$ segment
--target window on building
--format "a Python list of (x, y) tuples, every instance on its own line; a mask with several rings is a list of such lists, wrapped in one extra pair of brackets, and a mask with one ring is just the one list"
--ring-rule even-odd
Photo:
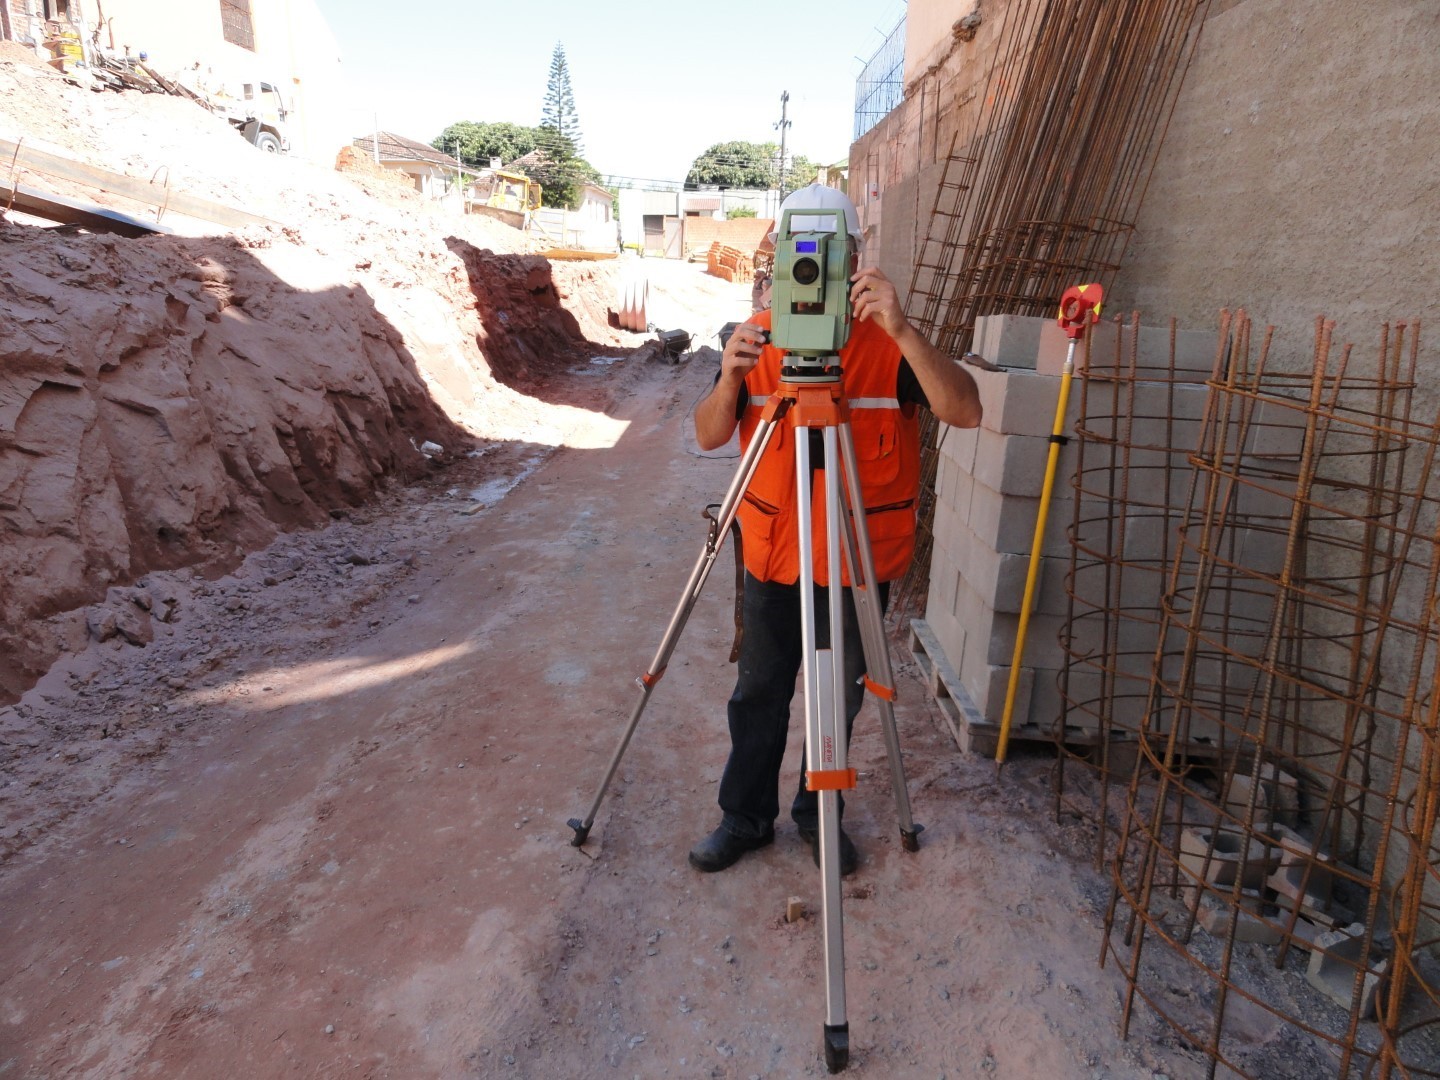
[(253, 51), (255, 47), (252, 17), (249, 0), (220, 0), (224, 40)]

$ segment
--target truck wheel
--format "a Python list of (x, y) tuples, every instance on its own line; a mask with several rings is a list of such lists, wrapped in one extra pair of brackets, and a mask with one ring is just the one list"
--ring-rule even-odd
[(256, 138), (255, 144), (257, 148), (264, 152), (278, 154), (281, 149), (280, 140), (273, 134), (269, 132), (260, 132)]

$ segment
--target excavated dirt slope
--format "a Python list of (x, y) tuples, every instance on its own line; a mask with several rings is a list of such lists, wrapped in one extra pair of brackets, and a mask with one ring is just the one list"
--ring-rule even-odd
[[(0, 518), (0, 701), (13, 700), (56, 655), (58, 640), (73, 638), (74, 620), (61, 617), (154, 569), (193, 565), (219, 572), (282, 530), (323, 522), (332, 511), (364, 503), (387, 478), (411, 479), (473, 447), (472, 435), (506, 424), (517, 395), (596, 346), (634, 344), (636, 337), (608, 327), (606, 302), (615, 289), (613, 267), (557, 264), (522, 252), (520, 234), (482, 219), (440, 217), (388, 180), (365, 171), (363, 158), (345, 175), (254, 152), (225, 125), (190, 102), (161, 95), (86, 93), (11, 45), (0, 62), (0, 137), (143, 178), (159, 173), (182, 190), (278, 221), (231, 236), (159, 236), (138, 240), (12, 223), (0, 224)], [(50, 190), (137, 213), (135, 204), (45, 178)], [(119, 626), (127, 636), (148, 634), (141, 612)], [(164, 221), (188, 232), (217, 231), (170, 215)]]

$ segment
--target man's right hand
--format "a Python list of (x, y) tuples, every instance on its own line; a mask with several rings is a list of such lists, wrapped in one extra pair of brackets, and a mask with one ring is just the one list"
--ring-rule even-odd
[(758, 362), (761, 350), (767, 339), (766, 333), (762, 327), (752, 322), (746, 322), (737, 326), (726, 343), (721, 362), (721, 378), (738, 385)]

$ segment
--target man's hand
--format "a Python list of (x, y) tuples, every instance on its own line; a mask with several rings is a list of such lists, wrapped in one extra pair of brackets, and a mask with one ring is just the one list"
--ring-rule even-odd
[(853, 316), (857, 321), (871, 318), (894, 339), (898, 339), (909, 324), (906, 319), (895, 287), (877, 267), (865, 267), (851, 277), (852, 284), (850, 296), (853, 307)]
[(945, 356), (906, 319), (896, 288), (877, 267), (868, 267), (853, 275), (851, 293), (854, 317), (857, 321), (871, 317), (898, 345), (925, 393), (932, 413), (940, 420), (950, 425), (965, 428), (978, 426), (983, 416), (975, 379), (957, 363)]
[(720, 375), (709, 393), (696, 407), (694, 418), (697, 445), (703, 450), (717, 449), (729, 440), (737, 425), (736, 411), (745, 377), (757, 364), (761, 350), (767, 339), (762, 327), (752, 322), (746, 322), (736, 327), (727, 341), (722, 355)]
[(727, 342), (721, 360), (721, 382), (728, 381), (737, 386), (757, 363), (763, 346), (767, 339), (765, 332), (758, 324), (747, 322), (736, 327)]

